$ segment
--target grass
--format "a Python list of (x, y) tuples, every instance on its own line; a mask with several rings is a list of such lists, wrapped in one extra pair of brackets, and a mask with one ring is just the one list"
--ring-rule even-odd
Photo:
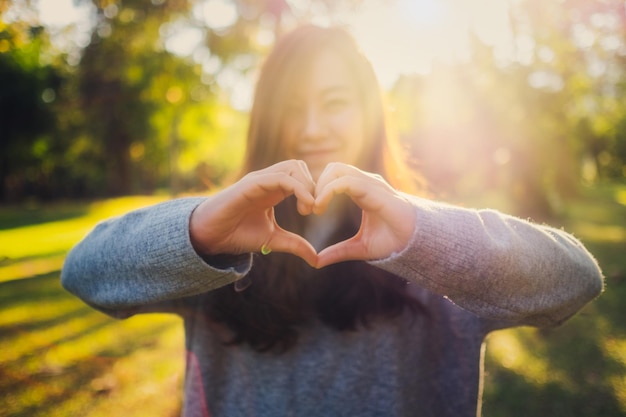
[[(74, 203), (19, 208), (0, 208), (0, 417), (141, 415), (172, 417), (180, 412), (184, 352), (182, 327), (179, 318), (165, 315), (145, 315), (118, 322), (90, 308), (60, 288), (59, 273), (66, 252), (101, 219), (123, 213), (134, 208), (161, 201), (163, 197), (133, 197), (89, 203)], [(579, 237), (598, 259), (606, 275), (607, 285), (605, 293), (564, 325), (554, 329), (519, 328), (493, 333), (487, 341), (485, 388), (483, 415), (487, 417), (543, 416), (606, 417), (626, 416), (626, 308), (623, 301), (626, 297), (626, 186), (607, 185), (587, 189), (581, 198), (565, 206), (561, 224)]]
[[(132, 209), (161, 201), (162, 197), (131, 197), (91, 203), (59, 205), (0, 210), (0, 342), (0, 416), (22, 417), (43, 416), (78, 416), (143, 415), (168, 417), (178, 415), (180, 410), (184, 352), (182, 327), (177, 317), (164, 315), (144, 315), (121, 321), (112, 319), (90, 308), (63, 290), (59, 282), (59, 273), (65, 253), (101, 219), (120, 214)], [(32, 217), (33, 221), (30, 225), (27, 219)]]
[(562, 225), (582, 240), (598, 260), (606, 277), (606, 288), (603, 294), (562, 326), (552, 329), (519, 328), (493, 333), (488, 339), (487, 345), (484, 413), (485, 417), (538, 416), (626, 416), (626, 305), (624, 301), (626, 297), (626, 186), (604, 185), (584, 190), (584, 195), (567, 205), (563, 214)]

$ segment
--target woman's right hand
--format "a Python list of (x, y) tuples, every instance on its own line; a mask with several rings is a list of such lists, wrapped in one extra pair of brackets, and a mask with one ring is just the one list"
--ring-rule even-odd
[(198, 253), (206, 255), (225, 254), (239, 254), (260, 251), (263, 246), (277, 252), (291, 253), (302, 258), (313, 267), (317, 261), (317, 253), (310, 243), (300, 236), (283, 229), (277, 224), (274, 214), (274, 206), (292, 194), (296, 196), (298, 211), (302, 216), (311, 214), (315, 199), (313, 194), (316, 186), (304, 161), (290, 160), (277, 163), (267, 168), (249, 173), (233, 185), (217, 193), (198, 206), (192, 214), (189, 225), (191, 242)]

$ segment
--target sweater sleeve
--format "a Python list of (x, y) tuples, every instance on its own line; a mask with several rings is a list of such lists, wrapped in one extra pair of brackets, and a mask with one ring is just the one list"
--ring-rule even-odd
[(491, 210), (471, 210), (411, 197), (417, 213), (417, 226), (411, 241), (404, 251), (371, 263), (446, 297), (459, 306), (483, 318), (492, 320), (500, 326), (526, 325), (543, 326), (559, 325), (603, 291), (603, 277), (597, 262), (578, 240), (561, 230), (535, 224)]
[(94, 307), (118, 317), (124, 317), (133, 314), (143, 306), (200, 294), (231, 283), (243, 277), (251, 267), (251, 254), (233, 256), (227, 263), (221, 262), (219, 267), (211, 265), (196, 253), (191, 244), (188, 226), (191, 213), (202, 202), (203, 198), (186, 198), (169, 201), (147, 208), (136, 210), (125, 215), (102, 222), (69, 252), (62, 269), (61, 280), (63, 287)]

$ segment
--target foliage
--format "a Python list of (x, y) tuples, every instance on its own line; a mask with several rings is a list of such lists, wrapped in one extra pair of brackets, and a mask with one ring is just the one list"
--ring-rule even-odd
[[(625, 106), (624, 93), (624, 61), (626, 50), (616, 39), (626, 39), (626, 12), (621, 2), (607, 1), (590, 8), (587, 2), (558, 2), (548, 3), (529, 0), (520, 3), (510, 12), (514, 35), (520, 45), (516, 59), (504, 58), (476, 37), (471, 38), (473, 56), (465, 62), (437, 66), (427, 75), (410, 75), (400, 78), (390, 92), (390, 99), (395, 108), (399, 132), (417, 164), (436, 190), (441, 190), (450, 198), (457, 199), (476, 193), (498, 191), (508, 196), (517, 214), (542, 220), (559, 212), (562, 200), (575, 193), (581, 180), (594, 182), (598, 177), (623, 180), (626, 174), (626, 157), (623, 150)], [(581, 38), (581, 31), (594, 42)]]
[[(278, 34), (297, 23), (318, 16), (332, 16), (341, 7), (357, 7), (363, 0), (310, 0), (295, 2), (283, 0), (200, 0), (152, 1), (148, 6), (143, 0), (80, 0), (94, 8), (94, 24), (87, 43), (60, 50), (50, 40), (51, 33), (35, 19), (7, 19), (8, 2), (0, 2), (0, 139), (0, 201), (125, 194), (168, 188), (172, 193), (218, 185), (239, 166), (245, 141), (246, 106), (232, 106), (240, 83), (249, 83), (258, 62)], [(428, 76), (405, 75), (389, 93), (403, 140), (434, 189), (452, 198), (487, 190), (504, 192), (514, 200), (519, 214), (542, 218), (560, 211), (560, 201), (575, 192), (581, 181), (592, 182), (604, 178), (623, 180), (626, 173), (626, 80), (626, 12), (622, 1), (587, 2), (574, 0), (547, 3), (536, 0), (511, 1), (510, 17), (516, 56), (506, 58), (475, 36), (470, 38), (472, 55), (468, 60), (450, 64), (436, 64)], [(179, 54), (167, 45), (185, 33), (200, 37)], [(211, 18), (210, 4), (231, 7), (232, 19), (222, 23)], [(30, 2), (25, 0), (12, 6), (26, 16)]]
[(51, 137), (55, 128), (53, 111), (46, 105), (46, 98), (54, 95), (62, 80), (59, 72), (51, 65), (41, 65), (38, 58), (47, 44), (46, 34), (41, 27), (26, 27), (22, 25), (5, 26), (0, 18), (0, 78), (2, 85), (0, 92), (0, 114), (2, 118), (0, 124), (0, 177), (5, 185), (0, 188), (0, 200), (7, 198), (9, 193), (16, 183), (26, 182), (34, 184), (40, 181), (40, 176), (45, 175), (43, 171), (50, 168), (44, 161), (54, 152), (51, 145)]

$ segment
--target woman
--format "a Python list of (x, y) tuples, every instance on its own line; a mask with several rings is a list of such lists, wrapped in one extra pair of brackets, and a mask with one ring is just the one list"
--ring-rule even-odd
[(187, 353), (184, 416), (416, 416), (474, 416), (479, 414), (483, 339), (492, 330), (521, 325), (550, 326), (562, 323), (600, 293), (604, 282), (596, 261), (575, 238), (559, 230), (537, 225), (490, 210), (475, 211), (451, 206), (404, 193), (408, 177), (394, 158), (385, 125), (382, 102), (374, 73), (352, 40), (342, 29), (304, 26), (281, 38), (261, 69), (251, 116), (245, 165), (247, 175), (211, 197), (178, 199), (99, 224), (68, 256), (62, 274), (62, 285), (94, 307), (120, 319), (143, 312), (168, 311), (184, 317)]

